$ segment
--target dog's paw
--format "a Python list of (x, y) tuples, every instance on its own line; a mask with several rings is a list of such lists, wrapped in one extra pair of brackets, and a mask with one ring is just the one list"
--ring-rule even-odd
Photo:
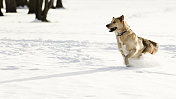
[(134, 67), (130, 64), (129, 64), (127, 65), (125, 66), (127, 67)]
[(127, 59), (125, 56), (125, 65), (129, 65), (128, 57)]

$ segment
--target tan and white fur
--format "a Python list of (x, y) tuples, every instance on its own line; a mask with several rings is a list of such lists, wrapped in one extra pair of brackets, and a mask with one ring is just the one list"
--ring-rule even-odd
[(111, 30), (108, 32), (115, 32), (116, 37), (117, 41), (118, 47), (121, 53), (124, 58), (125, 63), (128, 67), (129, 65), (129, 58), (141, 58), (139, 57), (143, 54), (142, 53), (146, 54), (144, 53), (148, 52), (152, 54), (156, 53), (158, 49), (158, 44), (152, 41), (136, 36), (136, 34), (131, 30), (129, 26), (124, 20), (124, 16), (123, 15), (117, 18), (114, 18), (113, 16), (113, 18), (111, 22), (111, 23), (106, 25), (107, 28)]

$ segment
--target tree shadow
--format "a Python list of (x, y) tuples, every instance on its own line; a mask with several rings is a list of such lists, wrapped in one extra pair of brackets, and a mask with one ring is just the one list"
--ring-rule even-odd
[(15, 79), (10, 80), (0, 81), (0, 84), (9, 83), (21, 82), (26, 81), (40, 80), (45, 79), (56, 78), (61, 77), (65, 77), (76, 76), (89, 74), (103, 72), (110, 71), (114, 71), (112, 70), (117, 71), (126, 70), (130, 70), (130, 69), (124, 66), (122, 66), (114, 67), (116, 66), (112, 67), (114, 66), (110, 67), (102, 68), (95, 69), (84, 71), (71, 72), (58, 74), (47, 75), (41, 76), (31, 77), (27, 78)]

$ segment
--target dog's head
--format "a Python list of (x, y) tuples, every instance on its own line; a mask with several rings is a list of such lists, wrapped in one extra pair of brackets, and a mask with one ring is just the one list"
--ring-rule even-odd
[(113, 32), (119, 30), (121, 30), (123, 28), (124, 20), (124, 15), (121, 16), (117, 18), (114, 18), (113, 16), (111, 23), (110, 23), (105, 26), (109, 29), (110, 29), (109, 32)]

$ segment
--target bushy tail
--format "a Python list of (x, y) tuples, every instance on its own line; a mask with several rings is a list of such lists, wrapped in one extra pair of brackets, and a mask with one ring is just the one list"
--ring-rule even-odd
[(152, 54), (154, 54), (158, 51), (159, 47), (158, 43), (154, 42), (153, 41), (142, 38), (143, 43), (144, 47), (144, 49), (142, 53), (144, 53), (148, 52)]
[(159, 44), (150, 40), (149, 40), (151, 43), (153, 47), (153, 52), (150, 54), (154, 54), (158, 51), (159, 47)]

